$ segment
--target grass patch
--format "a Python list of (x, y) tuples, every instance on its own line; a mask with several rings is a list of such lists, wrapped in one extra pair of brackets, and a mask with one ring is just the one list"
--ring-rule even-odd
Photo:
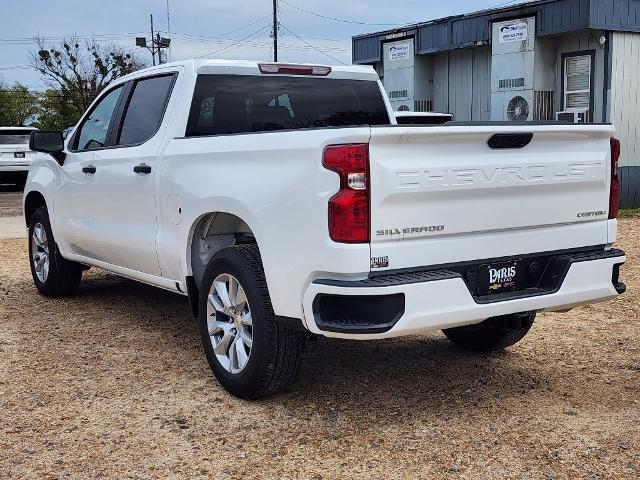
[(630, 208), (628, 209), (620, 209), (618, 214), (618, 218), (623, 219), (640, 217), (640, 208)]

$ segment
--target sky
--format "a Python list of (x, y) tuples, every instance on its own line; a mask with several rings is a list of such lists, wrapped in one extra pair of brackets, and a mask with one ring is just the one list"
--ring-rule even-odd
[[(46, 88), (39, 73), (29, 67), (29, 55), (35, 48), (34, 37), (38, 35), (45, 38), (48, 45), (58, 44), (61, 38), (76, 35), (80, 37), (94, 36), (104, 45), (111, 43), (127, 49), (149, 64), (152, 58), (148, 51), (135, 46), (135, 36), (149, 35), (149, 15), (153, 13), (155, 29), (167, 36), (167, 0), (0, 0), (0, 79), (5, 85), (20, 82), (35, 90)], [(279, 0), (279, 60), (286, 62), (306, 62), (328, 64), (351, 63), (351, 36), (457, 14), (467, 13), (510, 3), (520, 3), (518, 0), (361, 0)], [(170, 24), (172, 43), (171, 60), (179, 60), (199, 56), (210, 58), (272, 60), (271, 35), (272, 0), (169, 0)], [(346, 21), (331, 20), (320, 16), (332, 17)]]

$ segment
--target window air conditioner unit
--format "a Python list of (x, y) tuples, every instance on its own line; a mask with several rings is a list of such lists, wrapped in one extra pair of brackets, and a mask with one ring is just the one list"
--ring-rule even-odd
[(584, 110), (577, 110), (558, 112), (556, 114), (556, 120), (571, 123), (588, 123), (588, 110)]

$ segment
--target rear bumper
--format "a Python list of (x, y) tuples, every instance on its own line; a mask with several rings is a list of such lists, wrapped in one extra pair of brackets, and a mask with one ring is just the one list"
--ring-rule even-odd
[(18, 163), (10, 163), (12, 164), (6, 163), (7, 164), (0, 163), (0, 174), (7, 173), (17, 173), (26, 174), (29, 169), (29, 162), (22, 162)]
[(409, 335), (478, 323), (491, 317), (527, 311), (547, 311), (566, 310), (579, 305), (605, 301), (616, 297), (626, 289), (619, 281), (619, 268), (625, 261), (624, 252), (616, 249), (558, 255), (564, 262), (556, 286), (546, 289), (532, 288), (525, 291), (482, 297), (474, 296), (460, 273), (444, 268), (382, 275), (359, 281), (317, 280), (310, 284), (303, 297), (303, 307), (306, 326), (313, 333), (331, 337), (359, 339), (377, 339)]

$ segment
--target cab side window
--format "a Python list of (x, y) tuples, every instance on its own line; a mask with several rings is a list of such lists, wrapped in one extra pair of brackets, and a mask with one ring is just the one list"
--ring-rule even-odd
[(123, 90), (123, 86), (119, 86), (104, 96), (96, 106), (78, 129), (76, 145), (77, 150), (83, 151), (97, 149), (105, 147), (110, 124), (114, 115), (118, 101)]
[(126, 111), (117, 144), (122, 145), (135, 145), (143, 143), (154, 135), (159, 129), (174, 80), (174, 74), (138, 80), (134, 85)]

